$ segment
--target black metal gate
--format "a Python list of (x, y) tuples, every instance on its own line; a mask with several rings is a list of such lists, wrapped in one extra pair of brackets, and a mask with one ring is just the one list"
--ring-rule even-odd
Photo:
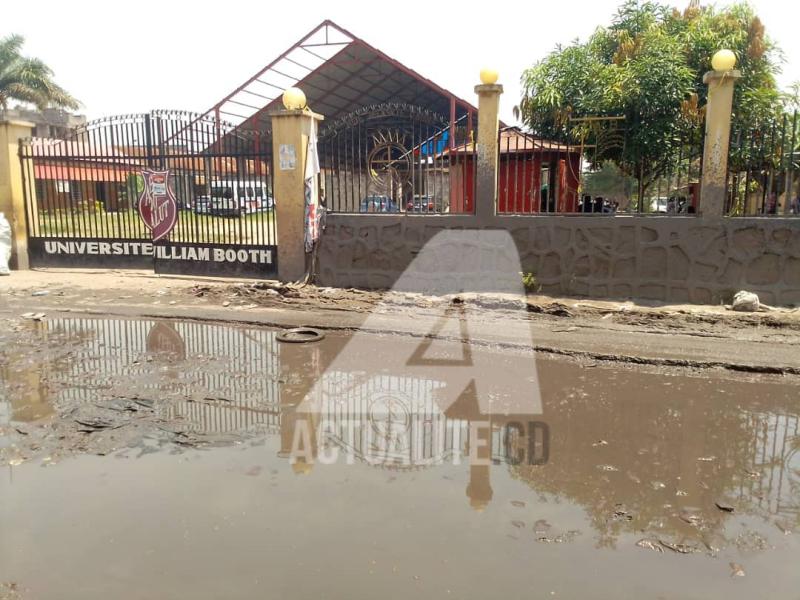
[[(156, 111), (144, 114), (118, 116), (94, 121), (74, 131), (67, 139), (35, 138), (21, 141), (20, 146), (31, 267), (53, 267), (153, 268), (157, 273), (166, 273), (269, 277), (277, 273), (277, 249), (271, 135), (267, 132), (238, 128), (221, 121), (186, 112)], [(138, 207), (145, 190), (145, 171), (164, 173), (175, 218), (174, 225), (164, 237), (154, 236)]]
[(329, 211), (343, 213), (382, 213), (417, 214), (471, 213), (473, 209), (475, 164), (470, 155), (473, 149), (473, 125), (471, 116), (466, 114), (450, 123), (446, 117), (418, 106), (400, 103), (384, 103), (363, 107), (323, 126), (320, 132), (319, 149), (323, 183)]

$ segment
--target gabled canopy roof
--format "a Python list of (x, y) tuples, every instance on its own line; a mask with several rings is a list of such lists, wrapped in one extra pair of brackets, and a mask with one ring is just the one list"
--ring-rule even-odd
[(327, 19), (283, 54), (211, 108), (204, 116), (215, 117), (239, 126), (262, 130), (270, 127), (269, 114), (281, 107), (281, 96), (286, 87), (297, 86), (305, 92), (309, 106), (316, 112), (323, 114), (329, 122), (366, 105), (390, 102), (406, 103), (425, 107), (446, 117), (457, 119), (470, 112), (477, 113), (477, 109), (469, 103), (427, 79)]

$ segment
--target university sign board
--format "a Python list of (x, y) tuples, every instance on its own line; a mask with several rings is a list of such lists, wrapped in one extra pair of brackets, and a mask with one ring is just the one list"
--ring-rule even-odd
[(269, 276), (276, 272), (276, 246), (187, 243), (163, 241), (155, 242), (143, 240), (124, 240), (105, 238), (32, 238), (29, 242), (29, 253), (35, 260), (35, 266), (48, 267), (74, 267), (78, 266), (104, 268), (154, 268), (157, 273), (182, 274), (217, 275)]
[[(195, 242), (173, 240), (181, 212), (174, 192), (171, 187), (169, 170), (144, 169), (140, 172), (142, 189), (136, 205), (136, 212), (150, 233), (150, 239), (130, 238), (55, 236), (30, 236), (28, 246), (31, 265), (37, 267), (80, 267), (154, 269), (156, 273), (198, 275), (271, 277), (277, 274), (277, 245), (271, 244)], [(201, 226), (211, 228), (214, 221), (230, 219), (209, 215), (196, 218)], [(223, 226), (229, 230), (234, 229), (226, 222)]]

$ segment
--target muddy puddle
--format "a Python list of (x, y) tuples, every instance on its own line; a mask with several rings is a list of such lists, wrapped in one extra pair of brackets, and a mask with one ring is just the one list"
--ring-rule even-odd
[(800, 585), (800, 406), (796, 379), (772, 377), (741, 377), (717, 371), (660, 371), (539, 356), (522, 350), (405, 337), (329, 332), (324, 340), (309, 344), (280, 343), (274, 330), (179, 321), (48, 318), (39, 322), (7, 320), (0, 335), (0, 598), (601, 598), (796, 598)]

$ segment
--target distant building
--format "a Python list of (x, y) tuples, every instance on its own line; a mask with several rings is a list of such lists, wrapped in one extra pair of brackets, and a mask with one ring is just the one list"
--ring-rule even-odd
[(64, 139), (72, 134), (75, 128), (84, 125), (87, 121), (85, 115), (76, 115), (60, 109), (49, 108), (42, 111), (35, 109), (29, 109), (18, 106), (1, 113), (7, 118), (33, 122), (35, 126), (32, 136), (35, 137), (57, 139)]

